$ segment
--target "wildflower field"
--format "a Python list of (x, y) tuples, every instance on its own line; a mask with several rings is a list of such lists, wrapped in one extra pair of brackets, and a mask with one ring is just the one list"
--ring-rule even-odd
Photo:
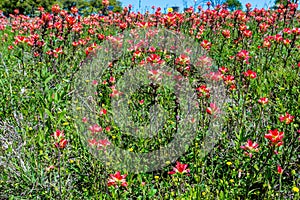
[[(177, 13), (169, 9), (167, 14), (155, 7), (144, 14), (132, 12), (130, 5), (119, 12), (81, 16), (75, 6), (69, 11), (63, 10), (57, 5), (53, 5), (50, 13), (39, 7), (36, 16), (24, 16), (16, 10), (8, 16), (0, 14), (0, 131), (0, 199), (226, 199), (300, 199), (300, 156), (299, 152), (300, 134), (300, 17), (297, 4), (291, 3), (267, 10), (254, 8), (247, 4), (245, 11), (238, 10), (231, 12), (223, 5), (206, 8), (188, 9), (183, 13)], [(103, 1), (107, 7), (109, 1)]]

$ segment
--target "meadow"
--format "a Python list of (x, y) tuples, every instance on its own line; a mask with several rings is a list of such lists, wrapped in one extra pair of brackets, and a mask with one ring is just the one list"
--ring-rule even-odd
[[(300, 16), (297, 4), (289, 3), (270, 10), (254, 8), (247, 4), (245, 11), (238, 10), (231, 12), (223, 5), (206, 8), (188, 9), (183, 13), (175, 13), (170, 8), (166, 14), (159, 8), (154, 7), (144, 14), (132, 12), (130, 6), (119, 13), (111, 11), (82, 17), (74, 6), (69, 12), (54, 4), (50, 13), (39, 7), (36, 16), (25, 16), (16, 11), (8, 16), (0, 14), (0, 131), (0, 199), (221, 199), (300, 199), (300, 156), (299, 152), (300, 134)], [(141, 127), (145, 129), (158, 125), (163, 120), (163, 124), (151, 135), (141, 134)], [(162, 147), (167, 147), (152, 157), (133, 157), (153, 153)], [(151, 110), (157, 104), (163, 115)], [(135, 86), (141, 79), (143, 83), (139, 88)], [(183, 84), (183, 79), (189, 85), (190, 91)]]

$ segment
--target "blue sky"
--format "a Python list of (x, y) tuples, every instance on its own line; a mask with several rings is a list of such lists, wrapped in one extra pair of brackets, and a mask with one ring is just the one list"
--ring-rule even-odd
[[(184, 4), (183, 2), (187, 2), (188, 7), (194, 5), (194, 0), (119, 0), (122, 2), (123, 7), (128, 5), (131, 4), (133, 5), (133, 11), (135, 11), (139, 10), (139, 1), (141, 2), (141, 9), (140, 11), (144, 12), (146, 9), (151, 10), (151, 6), (153, 5), (157, 7), (161, 7), (164, 12), (165, 7), (166, 8), (174, 6), (179, 6), (182, 11)], [(247, 3), (251, 3), (253, 7), (262, 8), (264, 7), (267, 8), (267, 5), (273, 6), (274, 2), (274, 0), (240, 0), (240, 1), (243, 5), (244, 10), (245, 8), (245, 4)], [(202, 2), (204, 0), (197, 0), (198, 2)]]

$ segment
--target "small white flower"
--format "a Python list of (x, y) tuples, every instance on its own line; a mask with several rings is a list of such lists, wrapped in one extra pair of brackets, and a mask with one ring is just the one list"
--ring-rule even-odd
[(25, 93), (26, 89), (23, 87), (20, 92), (21, 95)]

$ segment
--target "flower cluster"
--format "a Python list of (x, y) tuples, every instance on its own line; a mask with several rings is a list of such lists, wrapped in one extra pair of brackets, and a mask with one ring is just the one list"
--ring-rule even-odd
[(54, 144), (56, 148), (64, 149), (66, 146), (68, 142), (65, 138), (64, 134), (62, 130), (56, 130), (53, 135), (52, 135), (54, 139), (56, 142)]
[(274, 129), (276, 130), (269, 130), (269, 133), (264, 136), (267, 139), (272, 143), (270, 144), (278, 147), (282, 145), (283, 145), (283, 140), (284, 132), (279, 132), (278, 129)]

